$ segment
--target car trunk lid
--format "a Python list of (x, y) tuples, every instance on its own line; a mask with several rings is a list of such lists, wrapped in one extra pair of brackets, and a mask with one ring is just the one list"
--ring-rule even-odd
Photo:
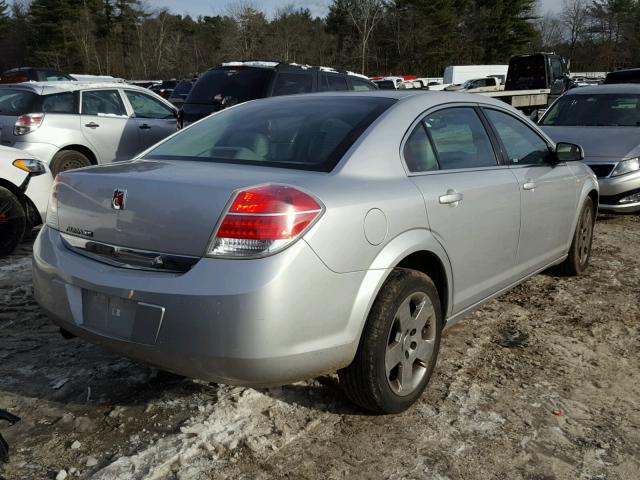
[(133, 161), (89, 168), (61, 174), (57, 188), (58, 208), (58, 226), (60, 231), (97, 242), (138, 250), (201, 257), (205, 251), (218, 220), (225, 210), (235, 190), (263, 183), (290, 183), (299, 178), (299, 173), (289, 170), (268, 167), (249, 169), (245, 166), (193, 161), (137, 160)]

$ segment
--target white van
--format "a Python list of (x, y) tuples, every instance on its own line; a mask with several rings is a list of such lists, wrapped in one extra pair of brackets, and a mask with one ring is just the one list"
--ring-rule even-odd
[(497, 77), (503, 85), (507, 77), (508, 65), (464, 65), (460, 66), (449, 66), (445, 68), (443, 80), (443, 84), (462, 84), (468, 80), (484, 77)]

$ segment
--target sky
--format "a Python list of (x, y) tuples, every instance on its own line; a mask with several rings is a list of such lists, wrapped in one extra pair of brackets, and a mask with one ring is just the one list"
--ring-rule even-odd
[[(239, 2), (232, 0), (147, 0), (147, 4), (153, 8), (161, 8), (166, 7), (174, 13), (185, 14), (189, 14), (193, 16), (204, 15), (211, 15), (224, 13), (227, 5)], [(272, 15), (279, 8), (291, 4), (309, 9), (313, 15), (322, 16), (326, 15), (331, 0), (249, 0), (249, 3), (265, 11), (267, 14)], [(539, 0), (542, 11), (551, 11), (558, 10), (561, 4), (560, 0)]]

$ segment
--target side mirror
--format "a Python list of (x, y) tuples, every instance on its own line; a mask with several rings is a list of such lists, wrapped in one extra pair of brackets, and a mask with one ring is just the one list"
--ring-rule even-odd
[(555, 152), (558, 162), (563, 162), (580, 161), (584, 159), (584, 153), (583, 149), (580, 145), (569, 143), (564, 142), (560, 142), (556, 144), (556, 148)]

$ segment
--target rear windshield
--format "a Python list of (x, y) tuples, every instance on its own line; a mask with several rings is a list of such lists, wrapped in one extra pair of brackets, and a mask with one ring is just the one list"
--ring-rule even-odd
[(508, 74), (505, 90), (516, 89), (529, 89), (546, 88), (547, 83), (546, 79), (545, 58), (540, 55), (532, 55), (534, 56), (516, 58), (512, 59), (509, 65)]
[(330, 172), (344, 154), (369, 125), (397, 100), (386, 98), (360, 97), (332, 97), (320, 96), (299, 98), (282, 97), (240, 105), (220, 112), (192, 126), (161, 144), (146, 155), (144, 159), (193, 160), (224, 163), (244, 164)]
[(180, 97), (184, 98), (188, 95), (192, 88), (193, 82), (189, 81), (180, 81), (182, 82), (178, 83), (171, 95), (173, 97)]
[(28, 113), (33, 113), (32, 109), (37, 99), (37, 94), (30, 92), (21, 90), (9, 89), (0, 89), (0, 115), (18, 116)]
[(207, 71), (197, 82), (191, 91), (187, 100), (190, 103), (210, 104), (220, 102), (226, 97), (230, 97), (238, 103), (259, 98), (266, 97), (267, 89), (274, 72), (274, 70), (254, 68), (219, 68)]
[(587, 95), (581, 94), (561, 97), (549, 110), (542, 120), (542, 125), (554, 126), (640, 126), (640, 94), (601, 94)]

